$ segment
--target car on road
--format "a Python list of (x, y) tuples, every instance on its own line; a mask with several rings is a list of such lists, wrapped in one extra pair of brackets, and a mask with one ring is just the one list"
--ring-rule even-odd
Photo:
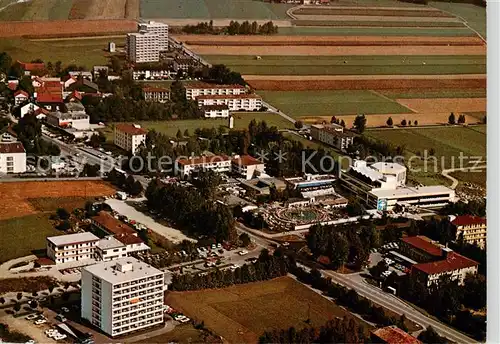
[(237, 253), (241, 256), (245, 256), (244, 255), (248, 254), (248, 251), (244, 250), (242, 250)]
[(61, 334), (59, 333), (55, 335), (54, 338), (56, 340), (63, 340), (67, 338), (68, 337), (64, 334)]
[(35, 325), (39, 325), (47, 323), (47, 320), (45, 319), (39, 319), (34, 322)]

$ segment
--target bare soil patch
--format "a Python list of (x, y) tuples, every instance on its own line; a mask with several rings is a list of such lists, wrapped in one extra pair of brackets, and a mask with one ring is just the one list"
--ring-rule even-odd
[(439, 99), (397, 99), (397, 102), (419, 113), (438, 112), (459, 112), (457, 113), (466, 112), (477, 112), (486, 111), (486, 98), (441, 98)]

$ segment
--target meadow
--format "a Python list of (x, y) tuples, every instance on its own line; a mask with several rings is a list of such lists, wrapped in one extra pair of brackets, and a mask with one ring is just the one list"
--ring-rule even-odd
[[(247, 342), (257, 342), (259, 337), (264, 331), (274, 329), (285, 329), (293, 326), (297, 329), (309, 326), (305, 321), (309, 318), (311, 326), (319, 326), (336, 317), (353, 316), (348, 312), (290, 277), (283, 277), (268, 281), (244, 284), (221, 289), (189, 292), (168, 292), (166, 299), (166, 303), (195, 319), (203, 319), (206, 327), (212, 330), (230, 342), (238, 343)], [(355, 321), (360, 322), (369, 328), (368, 324), (357, 318), (352, 317)]]
[(487, 34), (486, 25), (486, 9), (487, 8), (465, 3), (453, 2), (430, 1), (428, 5), (450, 13), (463, 19), (474, 29), (477, 31), (486, 39)]
[(486, 89), (472, 89), (423, 89), (415, 90), (399, 89), (389, 90), (378, 90), (377, 92), (383, 95), (392, 99), (422, 99), (426, 98), (430, 99), (443, 98), (486, 98)]
[(397, 27), (322, 27), (300, 26), (294, 26), (292, 27), (280, 27), (278, 30), (278, 35), (299, 35), (322, 36), (328, 35), (337, 36), (420, 36), (447, 36), (452, 37), (473, 36), (476, 34), (466, 27), (454, 28), (445, 28), (441, 27), (437, 28), (419, 28)]
[(376, 94), (370, 91), (359, 90), (339, 91), (298, 91), (294, 92), (270, 91), (259, 91), (259, 94), (268, 102), (274, 106), (292, 117), (297, 118), (304, 116), (321, 116), (344, 115), (353, 115), (361, 113), (370, 114), (385, 114), (412, 113), (411, 110), (396, 102), (382, 96)]
[(480, 74), (486, 73), (486, 56), (462, 56), (458, 55), (452, 56), (334, 56), (263, 56), (259, 59), (248, 55), (205, 55), (204, 58), (214, 64), (223, 64), (242, 74), (255, 75), (415, 75)]

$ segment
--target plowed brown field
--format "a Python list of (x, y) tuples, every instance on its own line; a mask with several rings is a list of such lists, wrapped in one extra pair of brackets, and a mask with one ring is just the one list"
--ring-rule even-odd
[(78, 36), (132, 32), (137, 29), (137, 21), (129, 20), (117, 19), (119, 20), (71, 20), (49, 21), (40, 21), (20, 22), (16, 21), (8, 22), (0, 22), (0, 37), (57, 37)]
[(35, 198), (53, 198), (70, 197), (74, 196), (79, 197), (89, 197), (108, 196), (113, 194), (115, 190), (110, 184), (99, 181), (59, 181), (37, 182), (30, 181), (28, 182), (14, 182), (0, 183), (0, 193), (2, 196), (0, 203), (0, 220), (29, 215), (40, 212), (27, 200)]
[(419, 113), (446, 112), (482, 112), (486, 111), (486, 98), (450, 98), (430, 99), (426, 98), (427, 99), (397, 99), (397, 102)]

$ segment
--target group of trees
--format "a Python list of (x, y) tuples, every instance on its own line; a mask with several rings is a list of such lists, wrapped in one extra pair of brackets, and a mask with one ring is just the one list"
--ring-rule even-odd
[[(412, 125), (412, 121), (411, 120), (407, 121), (408, 120), (404, 119), (400, 121), (401, 126), (410, 126)], [(394, 123), (392, 117), (389, 117), (386, 122), (386, 123), (388, 127), (392, 127)], [(414, 120), (413, 123), (414, 126), (416, 126), (418, 125), (418, 121), (416, 120)]]
[(115, 168), (108, 173), (107, 179), (113, 184), (124, 190), (129, 194), (133, 196), (137, 196), (141, 194), (144, 190), (142, 184), (131, 175), (125, 178), (124, 174), (117, 172)]
[(155, 179), (150, 182), (146, 191), (147, 203), (149, 209), (155, 210), (162, 216), (172, 221), (190, 234), (204, 237), (215, 238), (218, 242), (227, 241), (236, 241), (236, 233), (234, 219), (232, 213), (227, 206), (206, 198), (204, 195), (204, 191), (193, 188), (188, 188), (174, 184), (163, 184)]
[(330, 123), (332, 124), (336, 124), (340, 125), (345, 128), (346, 125), (344, 120), (342, 119), (336, 118), (336, 116), (332, 116)]
[(362, 134), (364, 131), (366, 127), (366, 124), (367, 120), (365, 115), (363, 114), (359, 114), (361, 115), (357, 115), (355, 119), (354, 118), (353, 126), (358, 133)]
[(466, 122), (466, 118), (465, 115), (462, 114), (458, 116), (458, 119), (456, 119), (455, 114), (452, 112), (449, 117), (448, 119), (448, 123), (452, 125), (457, 124), (463, 124)]
[(405, 149), (405, 145), (395, 146), (393, 144), (382, 141), (371, 139), (363, 135), (354, 137), (354, 143), (347, 148), (347, 153), (351, 155), (357, 156), (363, 159), (367, 156), (375, 156), (381, 158), (387, 159), (388, 157), (403, 156)]
[(17, 135), (19, 141), (21, 141), (27, 153), (39, 156), (44, 155), (56, 156), (60, 155), (60, 148), (56, 145), (42, 139), (41, 123), (34, 114), (28, 114), (21, 118), (13, 128)]
[(381, 240), (378, 230), (373, 225), (369, 224), (364, 225), (363, 224), (353, 225), (340, 227), (324, 226), (317, 225), (312, 227), (306, 237), (307, 244), (314, 257), (325, 256), (329, 258), (330, 266), (334, 269), (338, 269), (347, 263), (355, 269), (360, 269), (366, 265), (369, 259), (370, 249), (379, 247)]
[(265, 35), (276, 34), (278, 31), (278, 26), (275, 25), (270, 21), (262, 25), (260, 25), (255, 21), (251, 23), (247, 21), (240, 23), (237, 21), (231, 21), (227, 27), (220, 27), (218, 28), (214, 27), (212, 19), (210, 22), (201, 22), (195, 25), (187, 25), (182, 28), (182, 33), (193, 34), (210, 34), (214, 35), (218, 34), (241, 35)]
[(173, 275), (169, 289), (174, 291), (195, 290), (210, 288), (219, 288), (233, 285), (266, 280), (286, 275), (288, 270), (287, 263), (287, 259), (283, 256), (276, 253), (280, 251), (275, 251), (275, 255), (270, 255), (267, 250), (263, 250), (255, 263), (251, 263), (245, 264), (233, 270), (230, 269), (222, 270), (217, 269), (205, 274), (191, 274)]

